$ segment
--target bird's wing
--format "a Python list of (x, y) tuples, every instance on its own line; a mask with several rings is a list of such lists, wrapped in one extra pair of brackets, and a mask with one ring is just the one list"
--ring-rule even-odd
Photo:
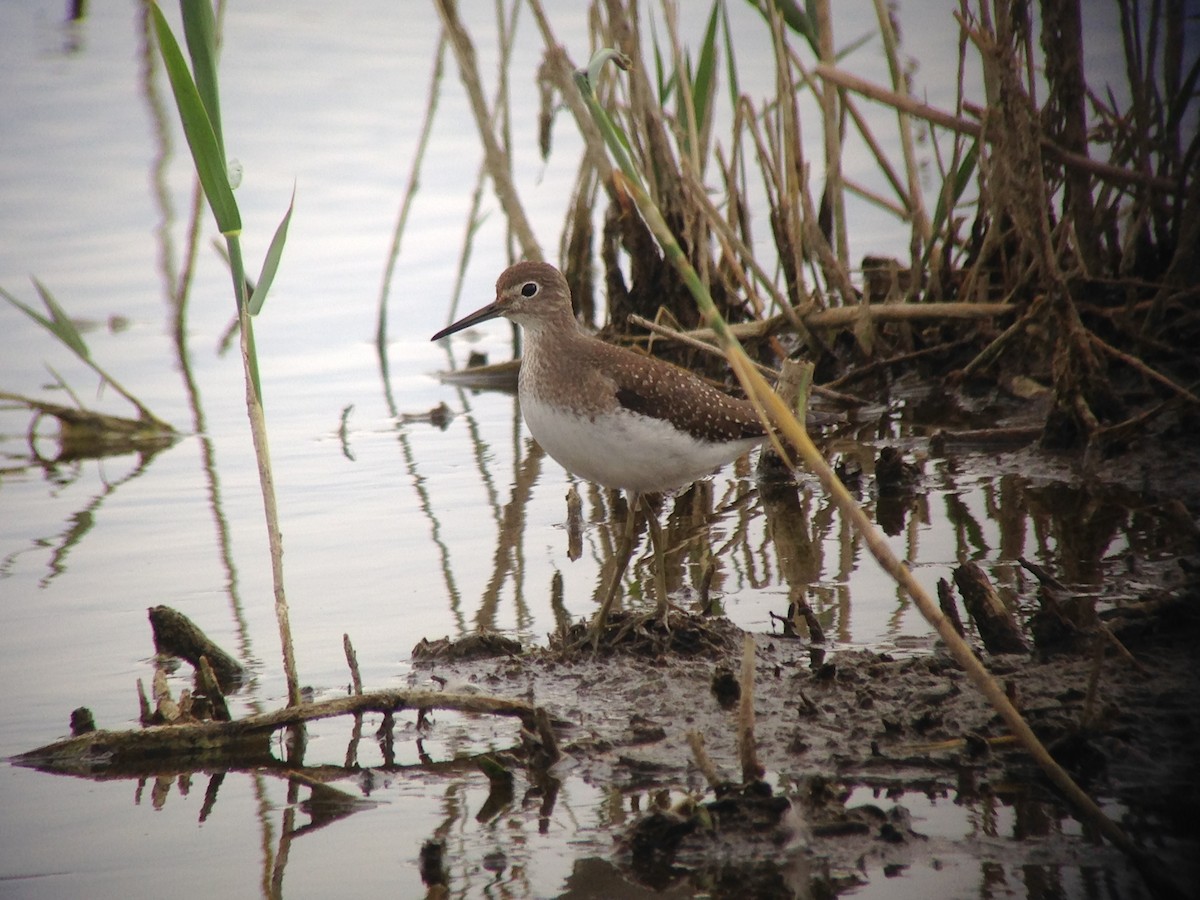
[(616, 351), (605, 361), (604, 370), (611, 380), (615, 397), (620, 406), (640, 415), (667, 420), (697, 438), (714, 442), (756, 438), (765, 435), (765, 428), (749, 401), (730, 396), (711, 386), (689, 371), (652, 357), (632, 357), (638, 364), (633, 366), (627, 352), (618, 348), (608, 348)]

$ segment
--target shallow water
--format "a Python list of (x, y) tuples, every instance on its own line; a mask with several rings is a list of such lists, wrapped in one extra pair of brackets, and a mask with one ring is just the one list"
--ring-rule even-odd
[[(256, 325), (285, 548), (286, 581), (301, 680), (319, 697), (343, 693), (349, 680), (341, 640), (349, 634), (368, 688), (407, 684), (410, 649), (418, 640), (494, 627), (532, 643), (592, 610), (602, 567), (611, 552), (610, 497), (578, 484), (584, 507), (583, 556), (569, 562), (565, 495), (572, 481), (532, 445), (510, 395), (462, 391), (432, 378), (476, 348), (505, 359), (511, 340), (501, 324), (437, 347), (426, 338), (445, 323), (479, 152), (449, 56), (437, 124), (391, 287), (386, 368), (373, 346), (380, 290), (431, 71), (438, 26), (432, 9), (398, 18), (394, 4), (298, 4), (233, 8), (225, 21), (222, 75), (226, 141), (246, 172), (238, 194), (252, 271), (296, 187), (296, 212), (276, 287)], [(9, 756), (60, 737), (75, 706), (89, 706), (101, 727), (126, 728), (136, 722), (136, 683), (154, 675), (146, 608), (166, 603), (189, 616), (252, 669), (237, 712), (276, 708), (285, 698), (264, 528), (236, 353), (219, 350), (233, 314), (226, 267), (209, 245), (214, 230), (204, 213), (194, 258), (189, 246), (192, 176), (162, 72), (152, 61), (141, 3), (97, 4), (76, 24), (41, 4), (0, 4), (0, 288), (37, 307), (34, 274), (81, 324), (93, 358), (183, 435), (159, 453), (63, 458), (52, 422), (0, 408), (0, 756)], [(437, 834), (448, 842), (452, 883), (461, 895), (566, 896), (608, 872), (609, 829), (634, 818), (637, 800), (568, 776), (547, 819), (535, 798), (516, 797), (498, 816), (480, 816), (490, 785), (475, 768), (421, 766), (413, 722), (399, 717), (393, 769), (367, 772), (328, 805), (278, 772), (165, 775), (154, 781), (86, 781), (0, 766), (0, 897), (177, 895), (328, 897), (336, 892), (422, 894), (416, 859), (422, 842)], [(813, 484), (803, 483), (797, 501), (807, 526), (782, 558), (767, 529), (775, 511), (764, 505), (748, 467), (724, 472), (680, 503), (670, 522), (687, 558), (679, 598), (694, 599), (703, 589), (742, 628), (777, 632), (793, 586), (805, 591), (833, 644), (921, 652), (933, 645), (929, 629), (854, 541)], [(964, 559), (978, 559), (1006, 589), (1023, 578), (1014, 561), (1025, 555), (1083, 586), (1161, 526), (1109, 498), (1077, 497), (1079, 488), (922, 458), (925, 491), (904, 508), (892, 544), (930, 587)], [(71, 404), (60, 377), (87, 406), (127, 416), (122, 400), (6, 302), (0, 305), (0, 389)], [(539, 160), (530, 122), (516, 123), (518, 185), (545, 246), (554, 247), (579, 145), (561, 116), (550, 161)], [(513, 726), (444, 714), (421, 746), (437, 762), (512, 744)], [(463, 310), (486, 302), (506, 243), (489, 194), (464, 285)], [(897, 399), (876, 431), (841, 447), (869, 462), (880, 438), (923, 453)], [(533, 109), (532, 72), (541, 55), (532, 23), (522, 21), (514, 80), (515, 108)], [(858, 209), (854, 253), (903, 251), (895, 227)], [(323, 722), (311, 726), (308, 761), (345, 762), (349, 728)], [(494, 72), (492, 4), (479, 3), (469, 16), (484, 73)], [(908, 45), (936, 90), (935, 37), (914, 27)], [(574, 49), (586, 41), (581, 17), (554, 19), (560, 41)], [(386, 761), (371, 737), (379, 719), (367, 720), (357, 760), (366, 767)], [(632, 603), (649, 588), (644, 557), (626, 583)], [(444, 429), (420, 417), (443, 402), (455, 415)], [(177, 341), (173, 298), (185, 283), (188, 301)], [(732, 7), (736, 26), (752, 34), (754, 14)], [(884, 82), (883, 62), (864, 60), (860, 73)], [(171, 679), (176, 692), (189, 684), (186, 668)], [(950, 106), (953, 95), (932, 92), (929, 101)], [(851, 10), (840, 33), (857, 35)]]

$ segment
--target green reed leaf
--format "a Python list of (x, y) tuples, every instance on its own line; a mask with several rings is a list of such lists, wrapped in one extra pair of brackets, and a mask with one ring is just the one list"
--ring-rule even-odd
[(32, 278), (34, 286), (51, 316), (51, 322), (46, 324), (49, 330), (81, 358), (87, 361), (90, 357), (90, 353), (80, 333), (65, 311), (46, 287), (38, 279)]
[(237, 235), (241, 230), (240, 213), (229, 182), (224, 154), (202, 99), (173, 34), (157, 4), (151, 3), (151, 9), (160, 50), (168, 75), (185, 134), (201, 184), (221, 232), (226, 235)]
[(249, 311), (251, 315), (256, 315), (261, 311), (279, 264), (286, 241), (289, 224), (294, 209), (295, 189), (288, 208), (273, 237), (264, 260), (263, 266), (249, 301)]
[(707, 126), (709, 109), (714, 91), (714, 75), (716, 63), (716, 44), (719, 4), (714, 2), (701, 48), (698, 61), (692, 82), (693, 94), (693, 105), (696, 115), (696, 132), (702, 134)]
[(89, 359), (89, 351), (80, 334), (45, 288), (35, 278), (34, 283), (51, 313), (51, 318), (48, 318), (35, 309), (26, 304), (4, 289), (0, 287), (0, 295), (23, 312), (57, 338), (65, 345), (84, 360)]
[(217, 72), (216, 25), (212, 2), (208, 0), (180, 0), (180, 4), (185, 40), (192, 63), (196, 87), (207, 114), (223, 158), (225, 154), (221, 121)]

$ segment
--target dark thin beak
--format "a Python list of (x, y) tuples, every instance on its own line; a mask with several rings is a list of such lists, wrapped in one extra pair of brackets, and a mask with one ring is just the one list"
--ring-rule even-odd
[(433, 335), (430, 341), (435, 341), (471, 326), (497, 317), (502, 313), (498, 302), (494, 302), (462, 318)]

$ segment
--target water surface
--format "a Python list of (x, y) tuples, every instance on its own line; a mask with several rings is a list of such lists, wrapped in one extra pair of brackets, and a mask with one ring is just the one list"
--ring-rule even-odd
[[(453, 62), (447, 58), (437, 123), (390, 289), (386, 370), (373, 344), (380, 293), (431, 75), (439, 26), (432, 8), (308, 3), (232, 7), (226, 17), (222, 69), (226, 142), (246, 173), (238, 192), (252, 270), (295, 188), (296, 208), (283, 265), (257, 331), (285, 547), (286, 582), (301, 680), (319, 697), (346, 691), (342, 635), (350, 635), (368, 688), (407, 684), (410, 648), (420, 639), (493, 628), (538, 644), (563, 621), (588, 616), (612, 542), (611, 497), (579, 483), (585, 521), (581, 559), (568, 560), (565, 496), (573, 481), (534, 448), (511, 396), (443, 386), (431, 373), (460, 366), (469, 349), (506, 359), (512, 342), (502, 322), (438, 347), (426, 338), (446, 322), (480, 154)], [(59, 8), (7, 2), (0, 13), (0, 286), (36, 306), (35, 275), (81, 325), (93, 357), (182, 436), (161, 453), (62, 458), (53, 422), (14, 408), (0, 410), (0, 749), (5, 758), (64, 735), (70, 710), (87, 705), (101, 727), (128, 728), (137, 720), (136, 684), (154, 675), (146, 608), (164, 603), (190, 616), (252, 671), (237, 713), (274, 708), (285, 700), (264, 527), (236, 352), (222, 346), (233, 315), (228, 277), (203, 210), (194, 249), (189, 240), (195, 197), (190, 166), (140, 2), (93, 4), (86, 19), (69, 23)], [(422, 841), (440, 834), (453, 850), (452, 877), (464, 894), (563, 895), (606, 856), (611, 826), (631, 819), (635, 800), (568, 777), (549, 822), (522, 805), (479, 822), (490, 787), (479, 771), (422, 769), (414, 742), (397, 740), (394, 772), (338, 786), (363, 803), (338, 819), (278, 772), (166, 775), (146, 781), (84, 781), (0, 766), (0, 896), (43, 897), (184, 895), (326, 897), (346, 890), (420, 896), (416, 859)], [(680, 597), (694, 598), (699, 584), (744, 629), (776, 633), (793, 591), (807, 595), (833, 644), (924, 652), (933, 645), (928, 628), (850, 536), (813, 483), (802, 482), (797, 501), (807, 540), (782, 563), (748, 464), (706, 483), (672, 517), (686, 563)], [(1017, 557), (1068, 566), (1063, 535), (1077, 532), (1062, 503), (1040, 505), (1041, 492), (1076, 490), (1011, 474), (962, 472), (943, 459), (920, 458), (928, 490), (903, 509), (892, 542), (930, 587), (963, 559), (978, 559), (1007, 587), (1018, 581)], [(16, 309), (0, 303), (0, 389), (71, 404), (64, 382), (86, 406), (128, 416), (123, 401)], [(550, 160), (538, 157), (532, 117), (513, 123), (518, 185), (545, 246), (555, 247), (579, 147), (565, 116), (558, 118)], [(504, 261), (504, 226), (486, 188), (474, 257), (464, 276), (463, 309), (483, 304)], [(511, 726), (447, 716), (424, 748), (439, 762), (513, 742)], [(1072, 581), (1086, 585), (1144, 527), (1116, 512)], [(513, 78), (514, 109), (534, 110), (533, 74), (541, 52), (532, 22), (521, 20)], [(856, 206), (855, 252), (903, 252), (904, 231)], [(953, 104), (926, 30), (907, 34), (936, 103)], [(308, 759), (343, 763), (349, 734), (343, 723), (312, 726)], [(883, 430), (861, 432), (867, 466), (881, 436), (923, 455), (897, 401)], [(495, 72), (492, 4), (465, 4), (485, 74)], [(555, 9), (557, 35), (579, 61), (587, 55), (584, 18)], [(641, 558), (625, 586), (631, 603), (646, 593), (648, 561)], [(752, 12), (731, 6), (736, 27), (756, 41), (764, 40)], [(877, 50), (869, 50), (858, 71), (886, 81)], [(444, 402), (454, 416), (443, 429), (421, 416)], [(363, 767), (384, 761), (370, 739), (358, 745)], [(747, 50), (744, 90), (754, 90), (755, 52)], [(171, 679), (176, 692), (189, 684), (186, 667)], [(414, 739), (413, 721), (403, 720), (397, 736)], [(857, 36), (853, 10), (839, 33)], [(869, 178), (869, 162), (848, 157)]]

